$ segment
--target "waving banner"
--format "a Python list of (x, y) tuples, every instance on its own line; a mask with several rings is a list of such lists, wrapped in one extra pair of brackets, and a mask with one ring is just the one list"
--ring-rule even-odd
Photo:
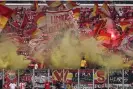
[[(29, 43), (32, 50), (32, 52), (42, 49), (46, 49), (43, 47), (50, 48), (51, 45), (47, 45), (52, 43), (49, 42), (53, 42), (59, 40), (61, 38), (60, 35), (64, 34), (62, 33), (68, 30), (77, 30), (78, 28), (76, 20), (73, 17), (73, 12), (70, 10), (66, 10), (68, 11), (47, 11), (45, 14), (45, 18), (40, 18), (39, 22), (40, 21), (37, 27), (42, 31), (45, 37), (46, 37), (47, 35), (48, 39), (40, 40), (40, 38), (42, 38), (42, 35), (40, 35), (41, 37), (38, 39), (39, 38), (31, 40)], [(55, 41), (52, 41), (53, 40)]]
[(46, 31), (44, 32), (48, 32), (47, 33), (52, 35), (59, 31), (60, 30), (64, 28), (74, 28), (72, 27), (76, 26), (76, 22), (74, 21), (72, 11), (70, 10), (66, 10), (68, 11), (53, 11), (55, 12), (51, 11), (46, 12), (46, 18), (44, 22), (43, 21), (43, 26), (39, 26), (42, 28), (44, 28), (42, 29)]

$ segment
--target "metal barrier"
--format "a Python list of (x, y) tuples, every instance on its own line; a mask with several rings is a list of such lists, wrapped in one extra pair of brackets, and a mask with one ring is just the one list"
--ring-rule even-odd
[(69, 87), (73, 87), (73, 89), (104, 89), (133, 89), (132, 82), (133, 84), (133, 70), (105, 70), (87, 69), (83, 70), (77, 69), (79, 70), (68, 69), (52, 70), (48, 69), (40, 70), (36, 70), (32, 69), (34, 70), (19, 70), (15, 71), (9, 70), (2, 70), (0, 73), (1, 79), (4, 86), (7, 85), (9, 85), (11, 81), (15, 82), (19, 87), (19, 83), (23, 82), (22, 81), (26, 82), (34, 88), (32, 89), (44, 87), (44, 83), (48, 80), (51, 84), (51, 88), (56, 86), (56, 83), (60, 81), (60, 83), (61, 81), (63, 86), (67, 85)]

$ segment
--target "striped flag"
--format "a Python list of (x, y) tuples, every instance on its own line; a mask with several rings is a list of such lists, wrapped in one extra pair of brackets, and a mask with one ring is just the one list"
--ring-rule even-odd
[(37, 29), (38, 28), (34, 27), (33, 28), (26, 31), (23, 33), (30, 35), (34, 35)]
[(84, 25), (86, 28), (90, 28), (91, 23), (89, 22), (85, 22)]
[(124, 31), (125, 31), (127, 27), (130, 27), (132, 25), (128, 22), (123, 22), (125, 21), (121, 22), (120, 21), (120, 26), (123, 32)]
[(133, 35), (133, 28), (130, 28), (129, 33), (128, 31), (129, 35)]
[(99, 34), (97, 38), (97, 40), (103, 41), (107, 40), (111, 40), (111, 34), (106, 32), (103, 30), (99, 33)]
[(0, 4), (0, 27), (2, 30), (5, 26), (8, 20), (11, 16), (13, 14), (13, 10), (5, 6)]
[(67, 8), (71, 9), (77, 6), (80, 6), (76, 3), (78, 2), (72, 1), (67, 1), (66, 5), (67, 7)]
[(78, 20), (80, 16), (80, 8), (76, 8), (72, 10), (73, 12), (73, 14), (74, 18)]
[(97, 24), (95, 25), (94, 32), (94, 37), (97, 37), (98, 36), (101, 29), (102, 28), (105, 26), (106, 22), (107, 21), (102, 20)]
[(59, 0), (54, 0), (52, 1), (46, 1), (47, 5), (50, 7), (54, 7), (54, 8), (59, 6), (63, 3)]
[(38, 14), (35, 18), (35, 20), (34, 18), (35, 23), (39, 24), (46, 19), (46, 17), (44, 13), (42, 12), (38, 13)]
[(89, 18), (91, 18), (97, 15), (98, 13), (98, 7), (99, 7), (97, 3), (95, 3), (93, 8), (93, 12), (90, 14)]
[(104, 17), (111, 17), (110, 9), (107, 3), (106, 2), (102, 5), (101, 9), (100, 13), (101, 11), (101, 16)]
[(34, 7), (36, 11), (38, 8), (38, 1), (36, 0), (34, 2)]
[(36, 38), (35, 37), (40, 35), (41, 33), (40, 29), (36, 28), (37, 29), (33, 29), (33, 31), (31, 35), (32, 38)]

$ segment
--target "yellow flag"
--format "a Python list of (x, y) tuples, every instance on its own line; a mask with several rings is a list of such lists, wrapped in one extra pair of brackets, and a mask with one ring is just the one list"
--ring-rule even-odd
[(8, 18), (4, 16), (0, 15), (0, 27), (2, 30), (5, 26), (8, 20)]

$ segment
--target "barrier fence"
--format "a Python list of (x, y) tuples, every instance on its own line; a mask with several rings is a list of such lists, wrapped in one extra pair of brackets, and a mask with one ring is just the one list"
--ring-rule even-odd
[(68, 87), (72, 87), (72, 89), (133, 89), (132, 82), (133, 84), (133, 70), (111, 70), (107, 71), (103, 70), (89, 69), (82, 70), (78, 69), (79, 70), (68, 69), (52, 70), (48, 69), (40, 70), (28, 69), (26, 70), (19, 70), (15, 71), (11, 70), (1, 70), (0, 73), (0, 81), (1, 85), (6, 86), (8, 87), (7, 89), (9, 89), (9, 87), (8, 86), (12, 80), (14, 82), (18, 85), (19, 85), (19, 83), (23, 81), (27, 83), (27, 85), (34, 87), (32, 88), (34, 89), (39, 88), (43, 88), (45, 87), (44, 84), (46, 81), (49, 81), (51, 85), (51, 89), (56, 89), (53, 87), (55, 87), (57, 82), (60, 81), (63, 83), (61, 84)]

